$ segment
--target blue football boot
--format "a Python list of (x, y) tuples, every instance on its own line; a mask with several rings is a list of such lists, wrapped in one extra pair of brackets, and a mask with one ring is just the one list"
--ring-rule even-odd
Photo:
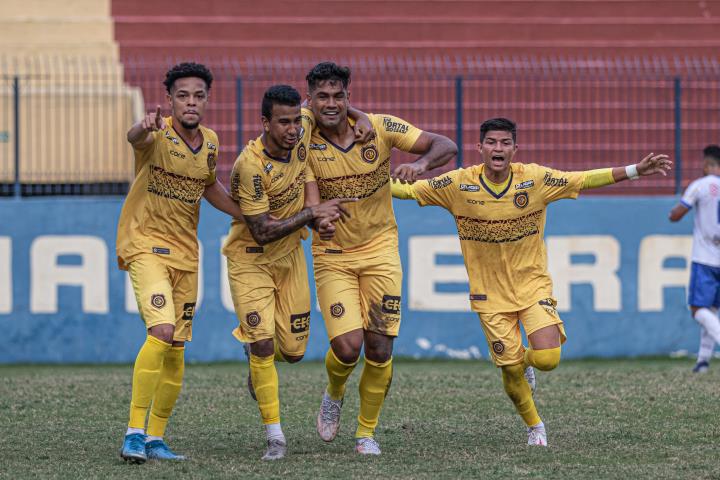
[(706, 361), (701, 361), (697, 362), (692, 371), (694, 373), (707, 373), (709, 369), (709, 363)]
[(146, 436), (140, 433), (133, 433), (125, 436), (122, 448), (120, 452), (120, 456), (129, 463), (139, 464), (143, 464), (147, 459), (145, 442)]
[(187, 459), (184, 455), (179, 455), (172, 451), (163, 440), (153, 440), (145, 444), (145, 451), (147, 459), (164, 460), (169, 460), (182, 461)]

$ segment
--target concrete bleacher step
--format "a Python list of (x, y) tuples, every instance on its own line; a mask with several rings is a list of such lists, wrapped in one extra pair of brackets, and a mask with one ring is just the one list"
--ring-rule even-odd
[[(319, 42), (324, 45), (340, 43), (359, 45), (383, 45), (406, 46), (418, 43), (428, 46), (445, 42), (482, 42), (500, 39), (516, 43), (545, 42), (600, 42), (611, 45), (618, 41), (631, 42), (655, 40), (666, 41), (681, 39), (688, 41), (711, 39), (717, 36), (720, 19), (681, 19), (654, 17), (639, 19), (581, 17), (570, 20), (547, 17), (456, 17), (439, 19), (422, 16), (409, 16), (401, 19), (384, 17), (342, 17), (330, 19), (319, 19), (315, 17), (260, 17), (200, 19), (180, 18), (175, 21), (150, 18), (131, 22), (116, 19), (116, 38), (124, 45), (140, 46), (145, 42), (155, 45), (164, 44), (167, 49), (180, 42), (188, 44), (198, 40), (203, 46), (218, 45), (234, 46), (249, 42), (253, 45), (267, 44), (275, 46), (288, 45), (296, 40), (301, 46)], [(174, 34), (179, 28), (187, 31), (179, 40)]]
[(2, 1), (2, 19), (57, 18), (63, 18), (68, 16), (77, 17), (106, 18), (110, 16), (110, 0), (18, 0)]
[(99, 17), (79, 17), (71, 18), (66, 17), (62, 18), (51, 18), (19, 20), (0, 18), (0, 43), (26, 43), (32, 45), (43, 45), (50, 46), (57, 43), (66, 44), (105, 43), (111, 44), (114, 40), (112, 19)]
[(274, 0), (270, 10), (266, 3), (249, 0), (232, 1), (226, 0), (206, 0), (198, 13), (196, 0), (178, 0), (149, 2), (145, 0), (113, 0), (112, 5), (112, 15), (116, 17), (126, 16), (155, 17), (159, 20), (188, 12), (208, 16), (228, 16), (261, 17), (270, 15), (285, 16), (314, 16), (318, 18), (329, 18), (340, 15), (365, 16), (387, 16), (404, 17), (410, 12), (440, 19), (445, 16), (477, 16), (490, 17), (538, 15), (564, 17), (588, 16), (593, 17), (645, 17), (649, 15), (663, 17), (710, 17), (720, 15), (720, 5), (715, 1), (663, 0), (508, 0), (503, 1), (487, 0), (367, 0), (360, 2), (353, 0)]

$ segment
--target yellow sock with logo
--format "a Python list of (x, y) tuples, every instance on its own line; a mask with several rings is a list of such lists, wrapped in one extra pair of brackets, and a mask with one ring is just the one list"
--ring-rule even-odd
[(144, 429), (147, 412), (155, 393), (166, 354), (170, 349), (172, 345), (148, 334), (145, 342), (139, 351), (134, 365), (130, 411), (128, 427)]
[(525, 352), (524, 357), (524, 363), (525, 367), (530, 366), (542, 371), (548, 371), (552, 370), (558, 366), (561, 358), (561, 347), (555, 347), (557, 348), (535, 350), (535, 349), (528, 348)]
[(341, 400), (344, 396), (347, 379), (354, 369), (358, 362), (358, 360), (351, 364), (348, 364), (341, 362), (330, 348), (326, 354), (325, 363), (328, 376), (328, 381), (327, 392), (332, 400)]
[(501, 366), (503, 383), (506, 392), (515, 406), (518, 412), (525, 422), (527, 426), (535, 426), (541, 422), (534, 403), (530, 387), (524, 376), (524, 372), (525, 368), (523, 364), (516, 364), (518, 365)]
[(263, 357), (254, 356), (251, 352), (249, 362), (251, 377), (263, 423), (266, 424), (280, 423), (279, 383), (277, 371), (275, 366), (274, 355)]
[(181, 347), (173, 347), (166, 353), (156, 391), (153, 399), (148, 422), (147, 435), (152, 436), (163, 437), (169, 419), (181, 390), (185, 367), (184, 360), (184, 356), (185, 346)]
[(373, 437), (375, 429), (378, 423), (380, 412), (391, 383), (392, 377), (392, 358), (386, 362), (382, 363), (375, 362), (365, 358), (365, 362), (359, 385), (360, 399), (360, 412), (358, 416), (358, 425), (355, 436), (356, 438)]

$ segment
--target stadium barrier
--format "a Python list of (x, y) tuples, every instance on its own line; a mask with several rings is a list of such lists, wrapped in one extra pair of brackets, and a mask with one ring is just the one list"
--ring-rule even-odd
[[(119, 198), (40, 198), (0, 201), (0, 326), (0, 363), (132, 362), (146, 334), (125, 272), (118, 270), (115, 255), (116, 224), (123, 201)], [(696, 352), (699, 330), (685, 306), (692, 224), (689, 218), (675, 225), (667, 221), (667, 213), (676, 201), (670, 197), (583, 197), (576, 201), (562, 201), (549, 206), (546, 235), (549, 266), (554, 278), (554, 290), (569, 338), (562, 351), (565, 358), (665, 355), (680, 351)], [(420, 208), (412, 201), (396, 201), (394, 206), (400, 233), (399, 247), (404, 269), (401, 331), (396, 343), (396, 355), (414, 357), (489, 358), (477, 316), (469, 311), (467, 280), (452, 216), (437, 207)], [(194, 362), (242, 359), (242, 349), (230, 333), (236, 324), (220, 245), (229, 228), (229, 218), (204, 204), (198, 233), (202, 247), (199, 306), (194, 321), (194, 335), (186, 357)], [(327, 347), (326, 334), (311, 282), (313, 305), (308, 359), (321, 359)]]
[[(676, 193), (700, 173), (702, 147), (716, 142), (720, 123), (714, 108), (720, 101), (720, 67), (715, 59), (600, 59), (478, 58), (468, 59), (434, 58), (419, 59), (349, 57), (335, 60), (353, 68), (352, 104), (368, 112), (389, 113), (405, 118), (419, 127), (447, 135), (462, 147), (456, 161), (462, 166), (477, 163), (476, 145), (482, 120), (502, 115), (516, 120), (519, 128), (520, 161), (548, 164), (559, 169), (584, 169), (635, 162), (651, 151), (669, 153), (677, 163), (673, 176), (606, 188), (603, 193)], [(43, 60), (17, 68), (0, 59), (0, 195), (93, 194), (124, 194), (132, 177), (132, 155), (123, 137), (130, 124), (158, 104), (168, 113), (163, 80), (165, 72), (177, 59), (125, 59), (122, 69), (112, 60), (76, 59), (70, 62)], [(260, 129), (260, 100), (265, 89), (273, 83), (289, 83), (305, 93), (304, 74), (318, 59), (284, 59), (206, 60), (215, 76), (206, 124), (218, 132), (221, 144), (217, 176), (226, 183), (233, 162), (243, 144), (257, 135)], [(395, 164), (412, 158), (401, 152), (394, 157)]]

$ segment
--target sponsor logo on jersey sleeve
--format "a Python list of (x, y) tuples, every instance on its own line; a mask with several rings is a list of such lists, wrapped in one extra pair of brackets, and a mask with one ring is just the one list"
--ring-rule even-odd
[(438, 190), (446, 187), (452, 184), (453, 182), (452, 178), (448, 176), (443, 176), (445, 177), (435, 178), (429, 179), (428, 181), (431, 188)]
[(383, 126), (386, 131), (391, 133), (395, 133), (406, 134), (409, 130), (409, 125), (401, 122), (396, 121), (389, 117), (383, 117)]
[(480, 191), (480, 187), (479, 185), (469, 184), (460, 184), (459, 188), (461, 192), (462, 191), (471, 192), (476, 192)]
[(547, 186), (554, 187), (563, 187), (567, 186), (569, 182), (567, 178), (563, 177), (559, 178), (557, 177), (553, 177), (551, 172), (546, 172), (542, 182)]

